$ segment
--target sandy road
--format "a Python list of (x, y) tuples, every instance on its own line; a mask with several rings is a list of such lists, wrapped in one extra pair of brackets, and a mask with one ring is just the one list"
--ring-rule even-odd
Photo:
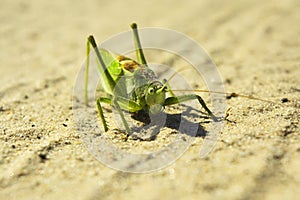
[[(35, 0), (28, 2), (2, 0), (0, 10), (0, 67), (0, 148), (0, 199), (162, 199), (243, 199), (295, 199), (299, 198), (300, 174), (299, 112), (300, 70), (300, 25), (299, 1), (202, 1), (198, 3), (191, 1), (176, 2), (172, 1), (137, 2), (131, 1), (90, 1), (86, 3), (66, 0), (62, 1), (41, 1)], [(196, 137), (192, 145), (182, 157), (169, 166), (161, 170), (145, 174), (129, 174), (113, 170), (100, 163), (88, 152), (74, 128), (72, 113), (72, 93), (76, 75), (84, 59), (86, 35), (93, 34), (101, 41), (112, 35), (129, 29), (129, 24), (135, 20), (142, 27), (160, 27), (172, 29), (185, 33), (200, 43), (208, 52), (215, 61), (222, 76), (227, 90), (254, 95), (278, 102), (277, 105), (240, 98), (233, 98), (227, 101), (229, 115), (213, 152), (205, 159), (199, 159), (199, 149), (203, 141), (203, 137)], [(148, 142), (140, 142), (141, 147), (148, 146)], [(287, 98), (289, 102), (281, 103), (281, 98)]]

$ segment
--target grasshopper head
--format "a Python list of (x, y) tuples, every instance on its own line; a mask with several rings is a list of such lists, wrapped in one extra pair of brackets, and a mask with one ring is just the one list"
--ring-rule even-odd
[(166, 87), (162, 83), (158, 81), (153, 81), (155, 82), (150, 83), (148, 87), (146, 88), (145, 95), (146, 104), (149, 106), (149, 110), (151, 114), (157, 114), (163, 110), (163, 106), (165, 101), (166, 95)]

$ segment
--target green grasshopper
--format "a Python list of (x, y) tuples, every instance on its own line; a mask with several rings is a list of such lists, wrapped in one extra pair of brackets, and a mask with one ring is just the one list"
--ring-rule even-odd
[[(167, 80), (158, 81), (155, 73), (148, 66), (142, 49), (136, 22), (131, 25), (134, 40), (137, 62), (131, 59), (121, 55), (117, 55), (98, 47), (93, 36), (89, 36), (87, 40), (87, 56), (85, 76), (85, 87), (84, 91), (86, 105), (88, 101), (87, 89), (88, 85), (88, 74), (89, 62), (90, 46), (92, 46), (95, 52), (98, 63), (98, 67), (101, 77), (102, 85), (107, 97), (100, 96), (96, 101), (97, 108), (105, 131), (108, 131), (108, 127), (103, 112), (102, 103), (108, 104), (114, 107), (120, 116), (127, 133), (130, 134), (130, 129), (122, 110), (135, 114), (141, 112), (148, 114), (155, 115), (162, 112), (165, 106), (176, 104), (187, 101), (194, 100), (198, 100), (198, 101), (212, 119), (216, 121), (217, 117), (211, 112), (202, 98), (198, 95), (194, 94), (190, 94), (175, 96), (168, 84)], [(169, 97), (167, 97), (166, 93), (169, 93)]]

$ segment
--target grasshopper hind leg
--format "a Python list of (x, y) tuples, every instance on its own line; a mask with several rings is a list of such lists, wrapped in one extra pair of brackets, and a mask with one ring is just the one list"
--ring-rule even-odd
[(136, 23), (132, 23), (131, 26), (133, 32), (133, 36), (136, 52), (137, 61), (141, 64), (146, 65), (147, 67), (147, 62), (144, 55), (140, 40), (138, 32), (137, 25)]

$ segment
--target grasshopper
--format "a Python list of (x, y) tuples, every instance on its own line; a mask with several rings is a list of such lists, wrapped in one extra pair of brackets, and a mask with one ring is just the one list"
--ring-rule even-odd
[[(108, 126), (104, 114), (102, 106), (103, 103), (113, 106), (117, 111), (128, 134), (130, 133), (130, 128), (124, 116), (123, 110), (135, 114), (142, 112), (148, 114), (155, 115), (162, 112), (165, 106), (168, 106), (191, 100), (197, 100), (207, 113), (214, 121), (218, 120), (216, 117), (207, 106), (203, 99), (199, 95), (193, 94), (188, 94), (177, 96), (174, 95), (166, 79), (159, 81), (154, 71), (148, 67), (141, 45), (136, 22), (130, 25), (132, 29), (137, 61), (131, 59), (121, 55), (114, 54), (100, 47), (99, 49), (94, 38), (91, 34), (87, 40), (86, 52), (87, 56), (85, 76), (85, 87), (84, 91), (85, 101), (87, 105), (88, 99), (87, 91), (88, 83), (88, 74), (90, 49), (91, 45), (95, 52), (98, 65), (98, 69), (100, 73), (102, 85), (107, 97), (100, 96), (96, 101), (97, 108), (105, 131), (108, 131)], [(169, 97), (167, 97), (166, 93), (169, 93)]]

